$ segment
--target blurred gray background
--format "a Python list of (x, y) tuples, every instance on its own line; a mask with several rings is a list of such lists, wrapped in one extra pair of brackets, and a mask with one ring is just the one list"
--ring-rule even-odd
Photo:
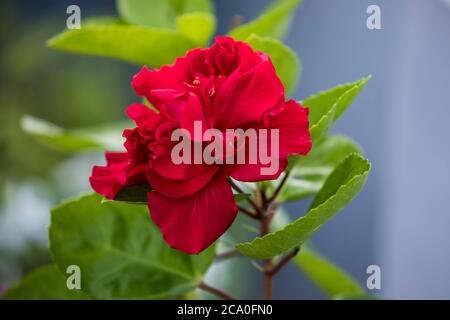
[[(371, 74), (373, 78), (351, 108), (334, 127), (334, 131), (352, 136), (362, 146), (373, 167), (366, 187), (353, 203), (316, 234), (313, 244), (325, 255), (365, 284), (367, 266), (373, 264), (381, 266), (382, 290), (373, 293), (387, 298), (406, 299), (450, 299), (450, 207), (449, 203), (450, 151), (446, 138), (450, 133), (450, 4), (444, 0), (305, 0), (296, 12), (291, 31), (285, 40), (301, 57), (303, 68), (302, 78), (293, 97), (300, 100), (315, 92)], [(1, 108), (4, 120), (16, 124), (15, 110), (6, 108), (15, 102), (24, 112), (44, 117), (65, 126), (76, 126), (100, 119), (105, 122), (119, 116), (124, 107), (136, 100), (129, 88), (129, 79), (138, 69), (118, 62), (51, 52), (43, 48), (44, 41), (64, 27), (65, 9), (70, 4), (81, 5), (83, 17), (115, 13), (114, 1), (74, 1), (34, 1), (2, 2), (2, 54), (2, 68), (17, 62), (23, 74), (4, 72), (1, 79)], [(20, 163), (19, 174), (11, 174), (11, 167), (17, 156), (9, 138), (0, 141), (2, 156), (0, 179), (2, 196), (0, 215), (0, 284), (11, 281), (48, 258), (45, 250), (49, 208), (62, 198), (87, 189), (88, 168), (99, 156), (88, 155), (67, 159), (54, 156), (54, 167), (48, 170), (39, 170), (49, 165), (46, 152), (40, 165)], [(18, 101), (11, 93), (11, 83), (16, 85), (17, 92), (34, 96), (33, 91), (53, 89), (37, 87), (41, 80), (68, 76), (57, 72), (74, 64), (78, 67), (72, 72), (82, 78), (90, 69), (100, 70), (92, 83), (103, 88), (123, 88), (111, 96), (97, 97), (97, 104), (105, 107), (96, 114), (85, 117), (93, 109), (88, 106), (85, 113), (57, 108), (71, 96), (60, 95), (47, 103), (60, 113), (38, 109), (38, 105)], [(275, 297), (280, 299), (323, 298), (322, 294), (291, 265), (276, 277)], [(225, 34), (235, 14), (243, 15), (245, 21), (250, 20), (271, 1), (259, 0), (214, 0), (219, 20), (218, 33)], [(368, 30), (366, 26), (366, 8), (372, 4), (381, 6), (381, 30)], [(32, 77), (37, 67), (31, 69), (27, 62), (31, 57), (45, 61), (45, 73), (24, 87), (22, 78)], [(305, 206), (288, 206), (294, 218), (301, 215)], [(255, 288), (249, 288), (249, 297), (259, 293), (258, 282), (255, 278)], [(77, 96), (89, 96), (89, 88), (81, 88)], [(23, 146), (28, 140), (23, 136), (15, 145)], [(74, 167), (86, 175), (74, 175)], [(108, 111), (108, 120), (102, 116)]]

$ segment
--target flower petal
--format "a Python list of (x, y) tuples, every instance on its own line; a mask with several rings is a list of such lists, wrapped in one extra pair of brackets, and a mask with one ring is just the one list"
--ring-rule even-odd
[(129, 157), (127, 153), (128, 152), (115, 152), (107, 151), (106, 153), (105, 151), (105, 156), (107, 163), (108, 166), (121, 163), (128, 161)]
[[(308, 127), (308, 109), (302, 107), (293, 100), (289, 100), (282, 109), (277, 108), (266, 113), (263, 117), (263, 123), (259, 127), (268, 129), (267, 150), (272, 163), (262, 165), (259, 153), (256, 164), (250, 164), (248, 161), (244, 164), (227, 165), (227, 171), (232, 178), (239, 181), (248, 182), (252, 182), (276, 179), (283, 172), (287, 165), (289, 155), (305, 155), (310, 151), (312, 144)], [(278, 151), (276, 155), (271, 153), (272, 146), (271, 129), (278, 129), (278, 148), (274, 148), (274, 151)], [(259, 136), (258, 147), (260, 153), (261, 145), (264, 141)], [(246, 143), (246, 152), (249, 153), (249, 147)], [(266, 171), (271, 165), (273, 170)]]
[(157, 122), (159, 118), (157, 113), (153, 110), (147, 106), (143, 104), (132, 104), (126, 109), (126, 113), (129, 118), (134, 121), (135, 121), (136, 125), (140, 126), (144, 124), (144, 123), (148, 123), (150, 126), (152, 123), (153, 127)]
[[(208, 129), (208, 123), (206, 120), (204, 112), (203, 107), (200, 100), (196, 94), (191, 93), (188, 99), (187, 106), (185, 107), (181, 116), (180, 123), (181, 127), (189, 132), (191, 140), (199, 142), (203, 140), (203, 136), (204, 132)], [(194, 125), (196, 121), (199, 126), (201, 123), (201, 128), (195, 132)]]
[(189, 163), (185, 163), (175, 164), (172, 158), (172, 151), (174, 147), (178, 142), (171, 141), (168, 137), (160, 140), (156, 151), (154, 159), (152, 159), (152, 167), (158, 174), (167, 178), (174, 179), (185, 179), (192, 178), (199, 175), (203, 174), (207, 169), (207, 165), (203, 163), (199, 164), (194, 164), (191, 158)]
[(238, 181), (245, 182), (255, 182), (267, 180), (273, 180), (277, 179), (282, 172), (286, 169), (288, 163), (287, 158), (283, 159), (277, 158), (278, 163), (278, 167), (275, 167), (273, 173), (269, 174), (265, 174), (262, 170), (269, 167), (269, 165), (264, 165), (260, 163), (252, 164), (245, 164), (227, 165), (227, 171), (232, 178)]
[[(270, 61), (265, 61), (252, 71), (240, 74), (236, 88), (223, 113), (216, 126), (222, 129), (239, 128), (244, 128), (251, 124), (260, 123), (262, 119), (263, 114), (276, 106), (280, 98), (284, 97), (284, 88), (279, 79), (276, 75), (274, 67)], [(223, 89), (227, 88), (224, 84)], [(223, 108), (222, 105), (219, 110)]]
[(185, 88), (183, 84), (184, 78), (179, 78), (186, 73), (183, 70), (177, 71), (184, 68), (182, 60), (180, 59), (172, 66), (164, 66), (158, 70), (149, 70), (145, 65), (140, 71), (140, 72), (133, 77), (132, 86), (138, 96), (144, 96), (153, 106), (159, 110), (164, 98), (174, 98), (181, 96), (185, 93)]
[(161, 229), (164, 239), (168, 242), (171, 247), (190, 254), (197, 254), (208, 247), (228, 229), (236, 217), (237, 210), (232, 191), (225, 175), (219, 173), (209, 184), (194, 194), (188, 197), (176, 199), (168, 198), (157, 192), (150, 192), (148, 196), (150, 213), (153, 220), (157, 226)]
[(128, 165), (128, 157), (127, 153), (115, 152), (107, 152), (105, 155), (107, 162), (107, 166), (94, 166), (92, 169), (92, 174), (89, 180), (92, 188), (98, 193), (110, 199), (114, 199), (115, 195), (121, 190), (126, 183), (127, 178), (126, 169)]
[(208, 121), (213, 127), (221, 117), (227, 108), (232, 98), (238, 84), (240, 73), (239, 67), (228, 77), (219, 77), (216, 81), (215, 85), (217, 92), (213, 104), (212, 110), (207, 110), (208, 114)]
[[(214, 165), (206, 165), (204, 169), (201, 174), (191, 177), (184, 179), (175, 179), (169, 178), (159, 174), (154, 170), (150, 168), (146, 170), (146, 174), (147, 180), (154, 190), (163, 195), (173, 198), (178, 198), (185, 197), (191, 195), (195, 193), (204, 187), (213, 177), (219, 169), (219, 167)], [(179, 201), (177, 199), (173, 201)]]
[(310, 137), (308, 115), (310, 109), (304, 108), (294, 100), (289, 100), (281, 112), (270, 112), (265, 115), (264, 122), (266, 126), (272, 129), (279, 129), (280, 145), (280, 158), (286, 158), (291, 154), (297, 154), (306, 155), (312, 147), (312, 141)]

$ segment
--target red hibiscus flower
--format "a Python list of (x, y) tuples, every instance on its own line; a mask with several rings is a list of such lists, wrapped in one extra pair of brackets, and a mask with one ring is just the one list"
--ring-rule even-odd
[[(174, 248), (192, 254), (198, 253), (208, 247), (230, 227), (238, 211), (228, 177), (239, 181), (252, 182), (277, 178), (286, 167), (289, 154), (307, 154), (312, 145), (308, 128), (308, 110), (292, 100), (286, 101), (282, 84), (269, 57), (265, 54), (254, 50), (247, 44), (228, 37), (218, 37), (212, 47), (205, 49), (194, 49), (176, 60), (174, 64), (157, 70), (150, 70), (145, 67), (133, 78), (132, 85), (137, 95), (145, 97), (158, 111), (154, 111), (143, 104), (135, 104), (128, 107), (127, 114), (136, 124), (136, 128), (124, 130), (126, 153), (106, 153), (107, 166), (94, 166), (90, 181), (92, 189), (112, 200), (123, 187), (136, 185), (149, 184), (153, 190), (148, 195), (148, 203), (152, 219), (161, 230), (166, 241)], [(225, 133), (227, 129), (279, 129), (279, 151), (276, 156), (280, 164), (275, 173), (263, 175), (261, 169), (268, 165), (261, 162), (251, 163), (176, 164), (172, 161), (171, 152), (177, 143), (171, 139), (172, 132), (181, 128), (190, 133), (194, 131), (194, 121), (200, 121), (204, 130), (213, 128)], [(204, 147), (209, 142), (201, 139), (192, 143), (199, 143)]]

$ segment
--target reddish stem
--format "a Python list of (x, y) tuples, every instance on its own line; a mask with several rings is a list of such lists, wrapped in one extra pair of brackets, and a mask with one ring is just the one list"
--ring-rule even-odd
[(296, 256), (299, 251), (299, 248), (295, 248), (297, 249), (292, 250), (289, 254), (285, 255), (278, 263), (269, 270), (267, 270), (264, 272), (268, 274), (272, 277), (280, 271), (290, 260)]
[(269, 203), (275, 201), (278, 196), (282, 190), (290, 175), (290, 170), (286, 170), (285, 174), (283, 178), (275, 191), (272, 197), (270, 198)]
[[(263, 272), (264, 284), (264, 297), (267, 301), (272, 299), (273, 284), (272, 279), (272, 275), (266, 272)], [(261, 222), (260, 226), (261, 230), (260, 232), (261, 236), (262, 237), (270, 232), (270, 224), (269, 215), (266, 208), (265, 207), (266, 214), (261, 218)], [(265, 259), (263, 262), (263, 266), (264, 270), (269, 270), (271, 267), (272, 263), (272, 259)]]
[[(246, 198), (246, 199), (252, 207), (253, 207), (259, 217), (262, 213), (260, 207), (251, 199), (250, 198)], [(237, 185), (236, 185), (232, 179), (229, 179), (229, 180), (231, 187), (239, 193), (246, 193)]]
[(238, 300), (237, 298), (232, 295), (225, 292), (221, 290), (211, 286), (203, 282), (201, 282), (199, 286), (199, 288), (203, 290), (213, 294), (226, 300)]
[(238, 250), (234, 249), (233, 249), (217, 254), (216, 257), (216, 261), (218, 262), (231, 258), (236, 257), (241, 255), (241, 254)]
[(259, 219), (258, 215), (255, 213), (243, 207), (239, 206), (237, 206), (239, 211), (240, 211), (250, 217), (254, 219)]

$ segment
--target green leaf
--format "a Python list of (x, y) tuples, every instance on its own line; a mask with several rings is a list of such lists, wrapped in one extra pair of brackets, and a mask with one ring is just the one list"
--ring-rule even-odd
[(237, 40), (244, 40), (252, 34), (277, 38), (283, 37), (290, 25), (292, 19), (292, 15), (295, 9), (301, 2), (300, 0), (277, 0), (272, 4), (258, 17), (254, 20), (246, 24), (237, 27), (228, 34)]
[(247, 193), (241, 193), (237, 194), (234, 194), (234, 199), (236, 203), (242, 202), (243, 201), (249, 198), (250, 198), (251, 194)]
[(91, 150), (109, 150), (116, 151), (123, 150), (123, 144), (122, 131), (129, 123), (127, 122), (97, 126), (94, 128), (88, 128), (67, 130), (57, 126), (47, 121), (27, 115), (21, 119), (21, 124), (22, 130), (32, 136), (39, 142), (55, 150), (66, 152), (77, 152)]
[(285, 45), (280, 41), (276, 39), (265, 37), (260, 37), (254, 34), (245, 40), (256, 50), (263, 52), (269, 55), (282, 82), (286, 91), (286, 95), (289, 95), (295, 88), (297, 84), (301, 70), (301, 63), (296, 53), (290, 48)]
[(183, 253), (169, 247), (163, 239), (159, 230), (152, 222), (146, 206), (131, 205), (116, 201), (102, 203), (100, 195), (92, 194), (67, 202), (52, 210), (49, 234), (51, 251), (55, 262), (62, 271), (69, 265), (76, 264), (80, 266), (82, 273), (81, 281), (83, 289), (93, 297), (102, 299), (119, 298), (155, 298), (170, 297), (190, 291), (196, 287), (214, 259), (215, 251), (214, 245), (197, 256)]
[(333, 297), (333, 300), (380, 300), (380, 298), (376, 296), (364, 293), (355, 293), (349, 292), (351, 293), (344, 293), (337, 295)]
[(132, 204), (137, 204), (148, 205), (148, 192), (153, 191), (149, 185), (138, 185), (136, 186), (128, 186), (121, 189), (116, 195), (115, 200), (110, 200), (106, 198), (102, 199), (102, 203), (107, 202), (114, 201), (118, 201), (127, 203)]
[(178, 15), (190, 12), (212, 12), (213, 8), (211, 2), (208, 0), (117, 0), (117, 7), (119, 14), (123, 20), (133, 24), (163, 28), (175, 28), (175, 21)]
[(117, 7), (120, 17), (125, 21), (134, 24), (154, 27), (167, 28), (174, 28), (175, 26), (176, 11), (171, 5), (170, 1), (152, 0), (117, 0)]
[(370, 79), (371, 75), (355, 82), (337, 86), (331, 89), (324, 91), (312, 96), (301, 102), (303, 106), (309, 107), (310, 113), (309, 112), (310, 130), (313, 141), (315, 141), (321, 136), (328, 131), (331, 126), (342, 114), (349, 106), (359, 94)]
[(301, 245), (307, 240), (325, 223), (338, 212), (345, 208), (358, 193), (364, 185), (370, 170), (370, 165), (367, 160), (356, 154), (353, 154), (348, 157), (332, 172), (315, 198), (307, 214), (280, 230), (249, 242), (238, 244), (237, 249), (243, 254), (253, 258), (262, 259), (266, 259), (286, 252)]
[(161, 65), (173, 63), (176, 57), (184, 55), (187, 51), (196, 45), (178, 30), (162, 29), (144, 26), (130, 25), (116, 20), (108, 19), (92, 19), (82, 23), (82, 29), (67, 30), (52, 38), (48, 42), (48, 46), (55, 49), (59, 49), (68, 52), (116, 58), (141, 65), (145, 64), (152, 67), (160, 67)]
[(52, 265), (41, 267), (24, 276), (19, 282), (8, 289), (3, 298), (5, 300), (85, 300), (90, 299), (86, 294), (79, 290), (68, 290), (66, 283), (66, 277), (60, 272), (56, 266)]
[(178, 11), (180, 11), (180, 9), (183, 13), (198, 12), (203, 12), (214, 13), (214, 6), (212, 1), (210, 0), (168, 0), (171, 1), (174, 5), (178, 5)]
[(213, 34), (215, 30), (216, 25), (216, 21), (214, 15), (207, 13), (196, 12), (194, 13), (187, 13), (179, 16), (176, 21), (178, 29), (180, 32), (194, 43), (199, 46), (206, 46), (209, 40)]
[(208, 0), (144, 0), (118, 0), (117, 5), (120, 16), (125, 21), (134, 24), (143, 26), (178, 30), (195, 44), (201, 46), (205, 46), (215, 30), (216, 23), (211, 2)]
[(364, 293), (364, 290), (358, 282), (340, 268), (324, 257), (313, 250), (308, 246), (302, 246), (300, 253), (293, 259), (295, 263), (328, 297), (333, 298), (336, 296), (343, 294), (348, 294), (359, 295)]
[[(340, 135), (334, 135), (326, 138), (314, 144), (312, 149), (307, 157), (300, 156), (290, 159), (291, 167), (291, 174), (278, 197), (278, 201), (282, 202), (289, 201), (297, 201), (306, 197), (314, 195), (321, 189), (326, 179), (337, 165), (338, 165), (348, 156), (353, 153), (361, 153), (360, 147), (350, 138)], [(275, 189), (281, 179), (281, 177), (274, 185)]]

